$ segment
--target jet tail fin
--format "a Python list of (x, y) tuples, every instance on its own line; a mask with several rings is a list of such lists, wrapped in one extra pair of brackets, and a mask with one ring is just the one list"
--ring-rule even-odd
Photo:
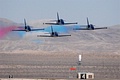
[(26, 19), (24, 17), (24, 21), (25, 31), (27, 28)]
[(51, 25), (51, 33), (53, 33), (53, 27)]
[(87, 29), (92, 30), (94, 30), (94, 25), (89, 23), (88, 16), (87, 19)]
[(24, 24), (26, 27), (26, 19), (24, 17)]
[(59, 20), (59, 15), (57, 11), (57, 20)]
[(87, 25), (89, 25), (89, 21), (87, 16)]

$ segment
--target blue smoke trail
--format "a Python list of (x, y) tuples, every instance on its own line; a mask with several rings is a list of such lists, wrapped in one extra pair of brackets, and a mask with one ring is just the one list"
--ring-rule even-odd
[[(68, 31), (66, 27), (61, 25), (52, 25), (53, 29), (53, 31), (61, 33), (64, 33)], [(48, 26), (47, 29), (46, 27), (44, 31), (49, 32), (51, 32), (51, 26)]]

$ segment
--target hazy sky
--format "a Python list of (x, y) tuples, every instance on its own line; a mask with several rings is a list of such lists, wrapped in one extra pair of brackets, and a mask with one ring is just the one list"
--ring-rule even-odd
[(60, 18), (62, 18), (69, 22), (76, 22), (76, 21), (80, 24), (86, 24), (86, 17), (89, 17), (90, 22), (98, 26), (109, 26), (113, 25), (120, 24), (120, 0), (0, 0), (0, 18), (6, 18), (19, 23), (23, 22), (23, 18), (26, 18), (27, 20), (28, 21), (44, 19), (56, 19), (56, 13), (59, 12)]

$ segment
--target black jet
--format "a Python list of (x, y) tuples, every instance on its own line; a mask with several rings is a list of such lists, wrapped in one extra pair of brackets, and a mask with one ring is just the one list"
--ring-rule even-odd
[[(26, 24), (26, 20), (24, 18), (24, 26), (25, 24), (24, 29), (23, 29), (11, 30), (14, 31), (27, 31), (25, 32), (33, 31), (44, 30), (44, 28), (42, 29), (31, 29), (31, 27), (30, 26)], [(24, 28), (22, 27), (17, 27), (20, 28)]]
[(95, 28), (94, 25), (89, 23), (88, 16), (87, 19), (87, 25), (80, 25), (81, 28), (73, 28), (73, 30), (92, 30), (103, 29), (107, 29), (107, 27), (101, 27)]
[(52, 23), (53, 22), (48, 23), (44, 23), (42, 24), (54, 25), (66, 25), (73, 24), (77, 24), (77, 22), (73, 23), (65, 23), (64, 20), (59, 18), (59, 15), (57, 11), (57, 20), (51, 20), (56, 22)]
[(72, 36), (69, 34), (59, 34), (58, 32), (54, 31), (53, 32), (53, 27), (51, 25), (51, 32), (47, 33), (46, 33), (43, 35), (37, 35), (37, 37), (61, 37), (68, 36)]

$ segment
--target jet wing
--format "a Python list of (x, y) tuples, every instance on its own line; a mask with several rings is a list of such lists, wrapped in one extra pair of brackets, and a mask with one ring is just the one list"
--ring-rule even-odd
[(25, 30), (11, 30), (14, 31), (27, 31)]
[(70, 34), (66, 35), (68, 34), (64, 35), (58, 35), (58, 37), (60, 37), (71, 36)]
[(56, 36), (46, 35), (37, 35), (37, 37), (61, 37), (70, 36), (72, 35), (67, 34), (69, 35), (65, 34), (67, 35), (60, 35)]
[(76, 22), (74, 23), (64, 23), (64, 25), (75, 24), (79, 24)]
[(42, 33), (38, 35), (36, 36), (38, 37), (51, 37), (50, 33), (46, 32), (48, 33), (44, 32), (46, 33)]
[(42, 23), (44, 24), (53, 25), (57, 25), (57, 23)]
[(31, 31), (33, 31), (44, 30), (44, 28), (42, 29), (31, 29)]
[[(59, 25), (56, 23), (46, 23), (44, 24), (53, 25)], [(75, 24), (77, 24), (77, 22), (75, 23), (64, 23), (63, 25)]]
[[(33, 29), (30, 31), (35, 31), (44, 30), (44, 28), (42, 29)], [(11, 30), (14, 31), (27, 31), (24, 29), (22, 30)]]
[(37, 35), (37, 37), (53, 37), (50, 35)]
[[(73, 28), (73, 30), (89, 30), (87, 27), (87, 25), (80, 25), (80, 28)], [(107, 27), (97, 27), (99, 28), (94, 28), (94, 30), (103, 29), (107, 29)]]
[(94, 28), (95, 30), (100, 29), (107, 29), (107, 27), (97, 27), (99, 28)]

